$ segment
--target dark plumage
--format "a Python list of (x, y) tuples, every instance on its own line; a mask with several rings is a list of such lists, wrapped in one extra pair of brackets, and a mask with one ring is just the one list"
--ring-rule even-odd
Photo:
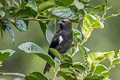
[[(61, 20), (57, 23), (60, 24), (60, 28), (56, 33), (54, 36), (50, 45), (49, 48), (55, 48), (58, 52), (62, 54), (66, 52), (67, 52), (68, 48), (69, 49), (72, 42), (72, 24), (69, 19), (65, 19), (67, 20)], [(47, 63), (46, 64), (43, 74), (44, 73), (49, 72), (51, 65)], [(49, 50), (48, 53), (54, 60), (55, 57), (52, 53), (51, 54)]]

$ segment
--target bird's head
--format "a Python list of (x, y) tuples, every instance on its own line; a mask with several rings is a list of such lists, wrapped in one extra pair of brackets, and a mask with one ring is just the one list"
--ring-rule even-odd
[(63, 19), (65, 20), (60, 20), (59, 19), (58, 24), (60, 24), (60, 29), (72, 29), (72, 24), (70, 20), (68, 19)]

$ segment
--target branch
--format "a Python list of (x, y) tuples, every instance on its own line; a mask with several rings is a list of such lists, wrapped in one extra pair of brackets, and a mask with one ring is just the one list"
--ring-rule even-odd
[(76, 47), (74, 53), (73, 51), (72, 57), (74, 57), (79, 50), (79, 46), (84, 44), (88, 39), (89, 38), (85, 38), (82, 42), (78, 42), (77, 46)]
[(56, 79), (58, 72), (59, 70), (60, 72), (60, 68), (60, 67), (56, 69), (58, 70), (56, 70), (54, 75), (53, 80), (57, 80)]
[(0, 21), (1, 20), (13, 19), (24, 20), (37, 21), (48, 21), (53, 19), (42, 19), (30, 18), (24, 18), (16, 17), (6, 18), (0, 17)]
[(120, 13), (116, 14), (113, 14), (102, 19), (104, 20), (108, 19), (112, 17), (120, 16)]

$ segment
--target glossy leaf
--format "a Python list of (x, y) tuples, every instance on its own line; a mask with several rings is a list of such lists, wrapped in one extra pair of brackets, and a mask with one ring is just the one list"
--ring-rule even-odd
[(105, 78), (102, 76), (89, 76), (84, 79), (82, 80), (103, 80)]
[(42, 73), (38, 72), (34, 72), (30, 74), (28, 75), (30, 76), (26, 76), (25, 79), (26, 80), (48, 80)]
[(120, 64), (120, 58), (114, 58), (111, 63), (111, 64), (114, 68), (114, 65), (119, 64)]
[(44, 35), (46, 35), (47, 23), (43, 23), (42, 21), (39, 21), (40, 26), (42, 31)]
[(79, 46), (80, 51), (82, 54), (84, 58), (85, 66), (87, 69), (88, 67), (89, 62), (88, 59), (88, 52), (90, 51), (86, 50), (88, 49), (82, 46)]
[(90, 12), (90, 14), (94, 14), (94, 15), (99, 13), (103, 11), (104, 11), (104, 6), (106, 5), (103, 4), (101, 5), (99, 5), (93, 8)]
[(7, 28), (5, 24), (3, 23), (5, 22), (0, 22), (0, 26), (1, 36), (3, 39), (3, 33)]
[(97, 64), (94, 72), (94, 75), (101, 75), (103, 72), (108, 71), (108, 70), (106, 66), (101, 64)]
[(54, 0), (49, 0), (47, 1), (46, 1), (40, 4), (38, 10), (38, 12), (40, 12), (44, 11), (48, 9), (56, 6), (56, 1)]
[(25, 7), (20, 9), (15, 13), (16, 18), (17, 17), (35, 17), (37, 14), (34, 10), (28, 7)]
[(7, 5), (6, 0), (0, 0), (0, 3), (4, 6), (6, 6)]
[(38, 8), (35, 0), (28, 0), (28, 1), (27, 5), (24, 5), (31, 8), (37, 12), (37, 10)]
[(78, 18), (76, 14), (69, 8), (64, 7), (60, 6), (61, 7), (53, 8), (52, 10), (52, 14), (58, 17), (66, 19), (70, 19), (74, 20)]
[(118, 53), (117, 52), (117, 57), (120, 57), (120, 49)]
[(31, 42), (27, 42), (22, 44), (18, 47), (18, 48), (23, 51), (27, 53), (32, 53), (37, 55), (43, 59), (54, 67), (55, 67), (55, 64), (52, 58), (47, 54), (46, 53), (43, 49), (36, 44)]
[(23, 20), (15, 20), (15, 24), (17, 29), (24, 32), (27, 31), (27, 25), (25, 24)]
[(68, 6), (74, 2), (74, 0), (61, 0), (61, 1), (64, 6)]
[(84, 8), (84, 4), (81, 2), (78, 1), (80, 0), (74, 0), (74, 4), (78, 10), (83, 9)]
[(78, 0), (85, 3), (88, 3), (92, 1), (93, 0)]
[(85, 65), (83, 65), (83, 63), (78, 62), (74, 62), (72, 67), (76, 70), (80, 72), (78, 73), (83, 73), (86, 69)]
[(78, 80), (74, 77), (76, 76), (73, 76), (68, 72), (59, 71), (58, 74), (61, 76), (66, 80)]
[(75, 38), (77, 38), (77, 39), (82, 41), (83, 39), (82, 33), (78, 30), (76, 29), (72, 29), (72, 33)]
[(10, 22), (11, 21), (5, 20), (4, 22), (10, 35), (13, 42), (15, 41), (14, 34), (14, 30), (13, 32), (12, 26)]
[(70, 63), (63, 63), (59, 66), (62, 68), (67, 68), (72, 67), (72, 64)]
[(101, 62), (108, 58), (114, 57), (115, 56), (115, 52), (113, 51), (109, 51), (111, 52), (93, 52), (89, 53), (88, 60), (89, 64), (92, 65), (90, 64), (96, 65)]
[(69, 55), (62, 55), (63, 59), (61, 63), (66, 63), (64, 62), (72, 63), (73, 61), (71, 56)]
[(96, 17), (92, 15), (88, 14), (86, 14), (84, 20), (83, 21), (82, 32), (84, 36), (84, 38), (85, 40), (89, 38), (92, 32), (95, 28), (101, 28), (99, 29), (104, 28), (104, 26), (102, 22), (101, 22), (99, 17)]
[(62, 56), (56, 49), (50, 48), (50, 52), (58, 58), (58, 59), (62, 60)]
[(4, 17), (6, 13), (2, 10), (0, 10), (0, 16), (3, 17)]
[(55, 26), (54, 21), (50, 21), (48, 24), (48, 26), (46, 32), (46, 38), (49, 43), (50, 44), (54, 35), (55, 31)]
[(14, 54), (15, 52), (15, 51), (10, 49), (6, 49), (4, 50), (0, 50), (0, 62), (4, 60), (8, 57)]

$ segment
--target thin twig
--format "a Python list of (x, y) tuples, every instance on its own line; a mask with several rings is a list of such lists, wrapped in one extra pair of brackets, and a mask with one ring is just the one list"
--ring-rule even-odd
[(120, 13), (116, 14), (113, 14), (102, 19), (104, 20), (108, 19), (112, 17), (120, 16)]
[(78, 51), (79, 51), (79, 47), (80, 43), (79, 41), (75, 49), (75, 50), (72, 55), (73, 58)]
[(59, 70), (60, 72), (60, 68), (59, 66), (55, 72), (53, 79), (54, 80), (56, 80), (58, 72)]

